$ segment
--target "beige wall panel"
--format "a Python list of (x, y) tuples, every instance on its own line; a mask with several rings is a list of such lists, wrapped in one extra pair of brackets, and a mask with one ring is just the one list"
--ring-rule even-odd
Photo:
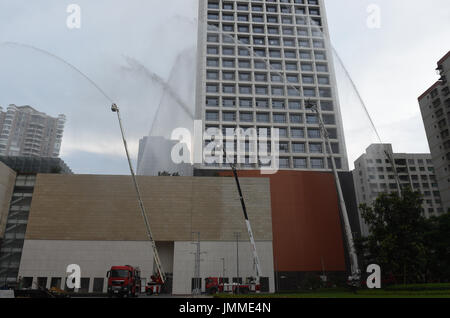
[(0, 239), (3, 238), (6, 226), (7, 219), (9, 211), (10, 203), (14, 187), (16, 175), (15, 171), (14, 171), (0, 161)]
[[(37, 178), (26, 235), (26, 239), (69, 240), (130, 240), (141, 241), (147, 238), (143, 221), (130, 176), (64, 175), (40, 174)], [(164, 177), (137, 177), (155, 240), (160, 241), (192, 241), (192, 232), (201, 232), (201, 240), (234, 240), (233, 232), (240, 231), (245, 235), (246, 229), (234, 178)], [(269, 180), (264, 178), (242, 178), (241, 183), (246, 201), (249, 217), (257, 240), (272, 240), (270, 189)]]

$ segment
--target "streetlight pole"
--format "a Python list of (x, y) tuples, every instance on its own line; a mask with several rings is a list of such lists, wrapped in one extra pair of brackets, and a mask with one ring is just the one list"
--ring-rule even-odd
[(225, 276), (225, 258), (221, 258), (222, 262), (222, 279), (224, 282)]
[(239, 240), (241, 233), (239, 232), (234, 232), (234, 233), (236, 240), (236, 248), (237, 258), (236, 256), (237, 263), (237, 267), (236, 265), (237, 271), (237, 277), (238, 285), (237, 290), (239, 294), (239, 283), (240, 285), (239, 276)]
[(192, 232), (192, 234), (197, 234), (197, 242), (193, 243), (196, 247), (195, 259), (194, 274), (195, 278), (194, 290), (194, 294), (197, 295), (201, 294), (201, 288), (200, 267), (200, 263), (201, 261), (200, 256), (201, 252), (200, 247), (200, 232)]

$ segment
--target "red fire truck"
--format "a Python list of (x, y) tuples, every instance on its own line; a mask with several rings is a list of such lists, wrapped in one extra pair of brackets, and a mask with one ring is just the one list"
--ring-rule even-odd
[(141, 290), (141, 284), (140, 269), (137, 267), (133, 267), (129, 265), (123, 266), (112, 266), (109, 272), (107, 272), (108, 282), (108, 296), (111, 297), (116, 296), (125, 297), (135, 297)]
[(239, 293), (243, 294), (254, 293), (259, 293), (261, 289), (261, 285), (257, 283), (255, 278), (251, 277), (247, 279), (245, 284), (233, 283), (224, 283), (222, 278), (214, 277), (209, 277), (205, 279), (205, 289), (207, 294), (213, 294), (226, 292), (235, 294)]

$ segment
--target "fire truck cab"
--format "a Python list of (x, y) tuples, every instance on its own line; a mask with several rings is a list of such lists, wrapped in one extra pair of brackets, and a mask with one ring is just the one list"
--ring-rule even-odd
[(128, 265), (123, 266), (112, 266), (110, 270), (107, 272), (108, 284), (108, 296), (111, 297), (115, 296), (124, 297), (134, 297), (141, 291), (141, 287), (140, 268)]

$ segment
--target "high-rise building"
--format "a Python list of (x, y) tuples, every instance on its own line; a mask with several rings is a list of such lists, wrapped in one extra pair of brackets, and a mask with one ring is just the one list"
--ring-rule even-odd
[[(187, 145), (183, 144), (179, 144), (179, 142), (174, 140), (170, 140), (160, 136), (145, 136), (139, 140), (139, 146), (137, 166), (137, 175), (153, 176), (157, 176), (161, 173), (177, 174), (181, 176), (193, 176), (193, 169), (191, 163), (175, 163), (172, 157), (172, 153), (177, 151), (173, 149), (187, 151)], [(185, 153), (186, 157), (190, 159), (190, 153)], [(180, 151), (179, 156), (183, 155), (182, 151)]]
[[(214, 128), (225, 133), (228, 128), (257, 129), (279, 128), (279, 169), (304, 169), (325, 170), (332, 168), (319, 127), (318, 117), (309, 107), (308, 99), (318, 106), (331, 139), (332, 149), (335, 154), (337, 167), (342, 170), (348, 170), (348, 165), (333, 63), (324, 3), (323, 0), (258, 0), (248, 1), (200, 0), (199, 14), (198, 66), (196, 100), (196, 119), (203, 121), (203, 131)], [(261, 167), (261, 162), (246, 161), (241, 166), (249, 169)], [(227, 166), (223, 163), (203, 163), (200, 168), (218, 168)], [(247, 156), (249, 151), (246, 144)]]
[[(398, 153), (393, 153), (392, 144), (372, 144), (366, 149), (366, 153), (360, 156), (355, 162), (355, 167), (353, 174), (358, 206), (362, 204), (372, 204), (381, 192), (387, 193), (398, 192), (400, 188), (404, 188), (408, 187), (415, 191), (420, 192), (423, 196), (423, 215), (427, 217), (433, 216), (437, 216), (443, 212), (441, 198), (436, 179), (435, 171), (433, 165), (430, 154)], [(360, 214), (361, 231), (362, 235), (367, 236), (369, 232), (368, 228)]]
[(443, 58), (438, 61), (437, 70), (441, 78), (427, 90), (418, 98), (425, 128), (429, 145), (434, 166), (436, 170), (437, 180), (441, 194), (443, 207), (446, 211), (450, 211), (450, 111), (450, 86), (448, 80), (450, 76), (450, 51)]
[(0, 156), (22, 156), (45, 157), (59, 157), (66, 116), (61, 114), (54, 118), (36, 110), (30, 106), (23, 106), (9, 105), (5, 113), (0, 106)]

